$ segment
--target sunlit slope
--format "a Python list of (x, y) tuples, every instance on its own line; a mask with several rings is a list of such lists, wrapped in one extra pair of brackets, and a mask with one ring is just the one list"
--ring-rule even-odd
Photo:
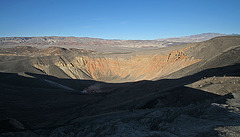
[(20, 57), (20, 55), (13, 57), (15, 55), (2, 55), (1, 57), (0, 68), (2, 72), (12, 72), (19, 73), (30, 72), (49, 75), (61, 78), (66, 78), (88, 80), (94, 80), (108, 82), (127, 82), (143, 80), (156, 80), (172, 74), (171, 77), (180, 77), (195, 73), (208, 68), (220, 67), (224, 65), (232, 65), (238, 62), (238, 55), (235, 55), (235, 49), (238, 49), (240, 42), (240, 36), (225, 36), (223, 37), (219, 37), (203, 42), (189, 44), (173, 47), (161, 48), (153, 51), (137, 52), (111, 53), (86, 52), (74, 51), (74, 49), (68, 50), (61, 50), (63, 54), (52, 54), (50, 55), (42, 53), (44, 50), (35, 55), (28, 56), (28, 53)]
[(49, 75), (53, 75), (54, 71), (52, 68), (58, 68), (70, 77), (74, 79), (90, 79), (102, 81), (114, 82), (123, 81), (149, 80), (150, 80), (159, 76), (163, 76), (200, 61), (202, 59), (196, 59), (186, 54), (185, 51), (189, 48), (184, 48), (178, 50), (172, 51), (166, 54), (143, 54), (139, 55), (127, 54), (121, 55), (120, 53), (118, 56), (114, 55), (81, 55), (71, 56), (63, 55), (53, 58), (43, 57), (39, 57), (32, 60), (32, 66), (36, 68)]

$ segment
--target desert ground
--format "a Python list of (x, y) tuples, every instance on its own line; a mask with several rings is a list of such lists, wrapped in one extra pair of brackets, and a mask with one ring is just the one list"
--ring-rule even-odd
[[(93, 39), (85, 38), (84, 41), (73, 38), (52, 37), (38, 40), (14, 38), (1, 39), (0, 58), (0, 136), (67, 136), (71, 137), (80, 136), (161, 136), (165, 137), (208, 136), (240, 136), (240, 40), (240, 36), (221, 36), (200, 40), (193, 37), (195, 41), (174, 39), (146, 41), (130, 41)], [(89, 40), (93, 44), (101, 47), (89, 47)], [(77, 43), (83, 43), (80, 47)]]

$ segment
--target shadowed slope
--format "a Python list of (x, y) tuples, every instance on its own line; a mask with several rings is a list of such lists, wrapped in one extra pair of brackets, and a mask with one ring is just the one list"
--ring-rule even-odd
[[(233, 96), (224, 94), (220, 95), (213, 88), (207, 92), (200, 89), (184, 86), (199, 80), (203, 77), (221, 76), (225, 73), (232, 74), (232, 76), (240, 76), (234, 72), (239, 69), (239, 63), (237, 65), (206, 70), (196, 74), (178, 79), (166, 79), (155, 81), (143, 81), (131, 83), (122, 83), (116, 84), (99, 83), (102, 93), (85, 95), (78, 92), (77, 90), (81, 90), (89, 86), (99, 82), (65, 79), (60, 79), (43, 75), (27, 73), (36, 78), (30, 78), (21, 76), (14, 74), (7, 74), (1, 73), (1, 86), (3, 90), (1, 92), (1, 117), (8, 117), (16, 119), (22, 123), (28, 129), (34, 129), (45, 128), (38, 132), (40, 135), (52, 133), (52, 129), (59, 128), (67, 134), (69, 128), (73, 133), (82, 131), (82, 135), (88, 133), (83, 130), (75, 130), (73, 129), (83, 128), (85, 129), (83, 125), (88, 124), (95, 127), (96, 122), (106, 119), (112, 123), (116, 118), (125, 121), (127, 115), (131, 115), (131, 120), (127, 120), (128, 122), (133, 121), (141, 121), (149, 134), (162, 128), (158, 124), (163, 122), (160, 117), (155, 117), (155, 122), (145, 116), (150, 116), (159, 113), (164, 111), (169, 111), (168, 116), (170, 117), (163, 118), (165, 122), (169, 123), (171, 127), (177, 126), (177, 120), (182, 120), (188, 117), (198, 123), (200, 127), (209, 126), (205, 130), (192, 133), (185, 129), (185, 131), (180, 133), (174, 131), (175, 134), (181, 135), (185, 134), (190, 135), (194, 135), (206, 132), (210, 132), (213, 128), (219, 125), (236, 125), (236, 121), (240, 118), (238, 114), (231, 114), (228, 109), (211, 106), (214, 103), (221, 104), (234, 97)], [(42, 81), (44, 79), (48, 79), (75, 89), (75, 92), (69, 92), (69, 90), (57, 88)], [(219, 123), (219, 119), (224, 118), (234, 118), (230, 121), (223, 121)], [(24, 136), (34, 134), (28, 131), (20, 133)], [(230, 93), (239, 94), (233, 89), (229, 89), (227, 94)], [(240, 78), (228, 82), (231, 83), (239, 79), (235, 86), (239, 86)], [(118, 131), (113, 131), (109, 126), (109, 130), (115, 134), (119, 134)], [(170, 129), (162, 129), (168, 133)], [(105, 124), (97, 126), (98, 127), (105, 127)], [(214, 117), (216, 111), (218, 112), (218, 116)], [(102, 133), (93, 129), (93, 132)], [(75, 125), (76, 128), (67, 127)], [(226, 84), (227, 80), (220, 84)], [(204, 119), (210, 122), (204, 123)], [(132, 112), (128, 110), (137, 110)], [(16, 82), (21, 80), (21, 83)], [(138, 125), (136, 122), (134, 125)], [(34, 132), (35, 130), (30, 130)]]

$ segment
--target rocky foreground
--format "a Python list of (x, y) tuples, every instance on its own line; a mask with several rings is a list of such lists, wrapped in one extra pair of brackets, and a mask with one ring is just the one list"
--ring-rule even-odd
[(104, 53), (73, 51), (69, 49), (65, 52), (60, 54), (54, 53), (42, 54), (38, 53), (29, 55), (25, 52), (19, 53), (13, 55), (8, 52), (4, 51), (0, 57), (0, 85), (2, 90), (0, 92), (0, 135), (3, 136), (170, 136), (240, 136), (240, 89), (240, 36), (226, 36), (216, 38), (203, 42), (183, 45), (175, 47), (170, 47), (147, 52), (115, 53)]

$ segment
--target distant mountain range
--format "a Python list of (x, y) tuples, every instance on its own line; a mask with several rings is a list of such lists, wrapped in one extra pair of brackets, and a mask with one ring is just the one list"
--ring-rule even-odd
[(203, 33), (201, 34), (193, 35), (181, 37), (171, 38), (157, 39), (158, 41), (173, 42), (179, 42), (188, 43), (199, 42), (208, 40), (212, 38), (221, 36), (225, 36), (240, 35), (238, 34), (230, 34), (214, 33)]
[[(153, 40), (111, 40), (95, 38), (79, 37), (59, 37), (55, 36), (37, 37), (4, 37), (0, 38), (0, 47), (5, 47), (5, 48), (9, 47), (18, 46), (31, 46), (39, 48), (44, 48), (52, 46), (67, 48), (89, 49), (94, 50), (106, 50), (126, 48), (158, 48), (170, 46), (175, 46), (184, 44), (188, 43), (199, 42), (211, 39), (212, 38), (220, 36), (227, 36), (227, 34), (215, 33), (204, 33), (200, 34), (188, 36), (176, 38), (168, 38)], [(238, 35), (236, 34), (231, 34), (234, 35)]]
[(88, 49), (98, 51), (109, 51), (119, 49), (132, 48), (136, 49), (145, 48), (143, 49), (150, 48), (159, 48), (169, 46), (173, 46), (185, 44), (186, 43), (176, 42), (169, 42), (153, 40), (111, 40), (95, 38), (79, 37), (62, 37), (51, 36), (47, 37), (4, 37), (0, 38), (0, 47), (4, 47), (7, 48), (15, 46), (30, 46), (40, 48), (44, 48), (53, 46), (58, 47), (69, 48)]

